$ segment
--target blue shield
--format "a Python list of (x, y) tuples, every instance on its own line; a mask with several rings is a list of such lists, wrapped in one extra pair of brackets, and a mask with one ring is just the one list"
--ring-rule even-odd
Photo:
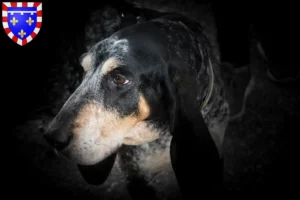
[(28, 43), (34, 39), (40, 30), (42, 22), (42, 2), (2, 2), (2, 22), (4, 29), (6, 33), (13, 41), (22, 46)]

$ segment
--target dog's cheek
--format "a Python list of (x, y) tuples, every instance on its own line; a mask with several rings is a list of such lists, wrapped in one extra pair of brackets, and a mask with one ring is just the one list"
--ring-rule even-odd
[(96, 163), (104, 159), (108, 156), (115, 152), (118, 147), (122, 144), (123, 138), (123, 133), (122, 128), (126, 129), (126, 126), (122, 125), (122, 120), (115, 112), (106, 110), (96, 103), (92, 103), (85, 105), (81, 108), (73, 122), (73, 129), (71, 130), (73, 137), (70, 147), (66, 150), (65, 154), (73, 160), (80, 164), (85, 164), (87, 165)]
[(138, 111), (129, 116), (121, 117), (120, 114), (113, 110), (104, 109), (99, 103), (92, 103), (84, 105), (80, 110), (74, 120), (72, 132), (73, 138), (70, 147), (66, 150), (65, 154), (79, 164), (83, 164), (87, 165), (94, 164), (104, 159), (117, 151), (122, 144), (126, 133), (130, 131), (137, 123), (144, 120), (149, 116), (150, 110), (148, 105), (144, 97), (140, 95), (138, 106)]
[(151, 142), (159, 138), (160, 134), (160, 131), (153, 126), (154, 125), (141, 121), (143, 122), (140, 122), (129, 131), (125, 136), (124, 141), (123, 139), (123, 144), (128, 145), (138, 145), (146, 143)]

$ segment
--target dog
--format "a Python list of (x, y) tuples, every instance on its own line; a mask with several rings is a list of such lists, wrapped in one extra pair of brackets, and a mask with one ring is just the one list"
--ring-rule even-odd
[[(176, 138), (180, 141), (198, 134), (203, 140), (196, 148), (208, 149), (205, 153), (218, 152), (212, 156), (218, 160), (223, 160), (223, 143), (226, 129), (231, 117), (230, 92), (225, 83), (225, 75), (200, 24), (179, 15), (166, 15), (149, 20), (145, 20), (121, 29), (96, 44), (80, 57), (80, 61), (85, 73), (83, 81), (65, 103), (59, 112), (52, 121), (44, 135), (48, 143), (63, 155), (77, 163), (80, 171), (85, 179), (92, 184), (101, 184), (105, 182), (115, 162), (117, 161), (127, 179), (127, 188), (133, 199), (181, 199), (181, 188), (173, 168), (177, 166), (172, 160), (172, 139)], [(203, 122), (210, 133), (201, 132)], [(200, 157), (192, 159), (206, 162)], [(205, 170), (209, 170), (215, 166), (208, 166)], [(214, 174), (212, 169), (209, 174)]]

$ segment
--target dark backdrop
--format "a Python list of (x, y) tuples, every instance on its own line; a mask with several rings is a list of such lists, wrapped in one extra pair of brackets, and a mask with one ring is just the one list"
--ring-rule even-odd
[[(40, 185), (41, 180), (37, 169), (28, 164), (28, 158), (19, 157), (17, 153), (13, 153), (23, 144), (10, 140), (6, 140), (7, 131), (30, 118), (34, 115), (33, 111), (43, 104), (47, 102), (49, 97), (49, 91), (52, 86), (49, 80), (49, 76), (52, 67), (61, 62), (63, 55), (60, 50), (62, 43), (66, 43), (75, 49), (75, 54), (79, 57), (83, 51), (83, 26), (89, 16), (89, 12), (96, 7), (101, 7), (105, 2), (95, 1), (87, 3), (78, 2), (59, 4), (52, 1), (45, 1), (43, 4), (43, 21), (41, 30), (36, 37), (28, 44), (22, 47), (16, 44), (7, 36), (2, 28), (0, 28), (0, 49), (2, 50), (0, 54), (1, 79), (2, 83), (1, 92), (3, 102), (2, 105), (2, 112), (4, 127), (1, 132), (4, 136), (2, 140), (3, 154), (5, 158), (2, 162), (7, 171), (3, 171), (4, 176), (8, 178), (7, 187), (11, 195), (19, 195), (25, 197), (39, 197), (38, 191), (44, 193), (43, 195), (57, 197), (56, 192), (60, 191), (62, 195), (71, 196), (67, 191), (60, 190), (52, 184), (46, 185)], [(299, 130), (295, 125), (299, 116), (299, 112), (298, 115), (288, 116), (280, 126), (283, 131), (278, 133), (276, 140), (279, 144), (280, 153), (268, 167), (263, 169), (263, 178), (267, 180), (257, 189), (261, 191), (265, 190), (272, 191), (272, 189), (278, 190), (293, 191), (293, 186), (292, 181), (297, 181), (294, 160), (297, 158), (290, 154), (290, 150), (291, 144), (287, 138), (294, 138)], [(268, 137), (263, 140), (268, 144)], [(255, 180), (253, 180), (251, 186), (255, 185)], [(282, 22), (279, 23), (278, 26), (282, 26)], [(294, 100), (300, 97), (292, 97)], [(247, 179), (244, 183), (247, 187)], [(279, 91), (278, 95), (283, 95)], [(264, 127), (265, 124), (259, 126)]]

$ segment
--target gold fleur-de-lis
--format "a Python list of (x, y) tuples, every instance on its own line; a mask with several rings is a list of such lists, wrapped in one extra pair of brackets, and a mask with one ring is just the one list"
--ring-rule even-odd
[(31, 24), (34, 23), (34, 20), (30, 19), (32, 18), (30, 16), (27, 21), (26, 19), (26, 24), (27, 22), (29, 26), (33, 25)]
[(23, 29), (21, 29), (21, 31), (17, 34), (21, 36), (21, 38), (25, 37), (23, 36), (26, 35), (26, 31), (25, 33)]
[(13, 26), (17, 25), (15, 24), (19, 22), (18, 21), (14, 16), (12, 20), (9, 21), (13, 24)]

